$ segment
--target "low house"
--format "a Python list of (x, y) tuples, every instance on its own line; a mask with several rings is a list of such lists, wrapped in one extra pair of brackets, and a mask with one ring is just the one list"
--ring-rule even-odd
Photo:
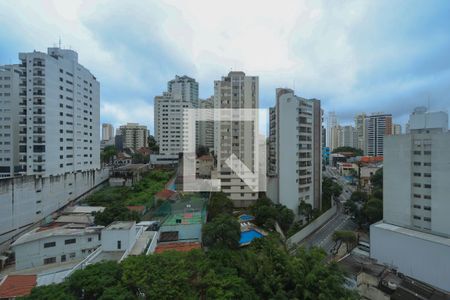
[(142, 179), (142, 175), (149, 170), (149, 165), (145, 164), (127, 164), (129, 165), (119, 166), (111, 170), (109, 182), (110, 186), (131, 186), (138, 182)]
[(102, 226), (87, 227), (83, 225), (75, 224), (59, 224), (55, 223), (46, 227), (39, 227), (19, 237), (11, 246), (15, 253), (16, 261), (16, 270), (20, 270), (29, 268), (33, 268), (54, 263), (63, 263), (83, 259), (96, 249), (101, 244), (101, 232)]
[(145, 214), (147, 210), (145, 206), (143, 205), (136, 205), (134, 206), (127, 206), (127, 209), (132, 212), (135, 212), (142, 216), (143, 215)]

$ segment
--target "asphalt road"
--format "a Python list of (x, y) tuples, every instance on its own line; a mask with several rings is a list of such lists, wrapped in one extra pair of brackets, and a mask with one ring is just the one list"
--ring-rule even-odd
[(338, 213), (320, 228), (304, 240), (300, 245), (309, 248), (314, 246), (321, 247), (330, 255), (336, 243), (332, 239), (333, 233), (337, 230), (355, 230), (358, 226), (349, 218), (351, 217), (344, 213), (342, 209), (343, 203), (348, 200), (355, 189), (356, 188), (348, 184), (346, 180), (339, 176), (338, 172), (331, 168), (327, 168), (323, 175), (330, 177), (336, 177), (339, 184), (343, 187), (343, 191), (338, 200)]

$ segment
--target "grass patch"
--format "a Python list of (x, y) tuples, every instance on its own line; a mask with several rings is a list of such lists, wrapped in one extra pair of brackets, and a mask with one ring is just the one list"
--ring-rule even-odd
[(105, 187), (94, 193), (82, 202), (89, 205), (110, 207), (114, 204), (120, 203), (126, 206), (133, 205), (144, 205), (151, 208), (154, 204), (154, 195), (165, 187), (166, 184), (174, 174), (174, 170), (152, 170), (143, 175), (141, 181), (131, 187)]

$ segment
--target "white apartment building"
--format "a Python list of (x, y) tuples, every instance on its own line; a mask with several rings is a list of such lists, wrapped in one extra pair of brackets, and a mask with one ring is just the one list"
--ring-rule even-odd
[(357, 139), (355, 129), (353, 126), (347, 125), (345, 126), (339, 126), (338, 129), (338, 146), (341, 147), (354, 147), (354, 149), (357, 145)]
[(183, 141), (183, 113), (184, 109), (198, 108), (198, 84), (194, 79), (187, 76), (176, 76), (176, 78), (168, 82), (168, 86), (167, 91), (160, 96), (156, 96), (154, 100), (154, 119), (155, 139), (159, 145), (159, 152), (163, 155), (177, 155), (183, 151), (184, 144)]
[(86, 227), (81, 225), (69, 224), (67, 225), (47, 228), (43, 227), (39, 227), (23, 235), (14, 242), (11, 246), (15, 253), (16, 263), (16, 270), (21, 270), (30, 268), (34, 268), (48, 264), (69, 262), (71, 261), (82, 260), (99, 247), (101, 243), (101, 230), (104, 226), (94, 227)]
[[(337, 143), (337, 139), (336, 137), (336, 142), (333, 142), (333, 134), (332, 129), (333, 128), (337, 126), (338, 126), (339, 122), (335, 112), (329, 112), (327, 119), (327, 135), (326, 133), (327, 139), (327, 147), (330, 147), (331, 150), (333, 150), (333, 144), (336, 145)], [(337, 146), (335, 146), (334, 147), (335, 148)]]
[(114, 129), (112, 125), (107, 123), (103, 123), (102, 126), (102, 141), (109, 141), (114, 139)]
[[(253, 203), (258, 197), (258, 192), (253, 191), (250, 187), (245, 184), (242, 179), (229, 168), (225, 161), (233, 154), (250, 170), (253, 172), (260, 167), (255, 161), (254, 152), (254, 147), (256, 139), (255, 132), (255, 124), (251, 121), (237, 121), (228, 121), (214, 122), (214, 149), (217, 156), (217, 171), (216, 178), (221, 180), (222, 191), (227, 194), (237, 207), (247, 207)], [(257, 76), (246, 76), (244, 72), (238, 71), (232, 71), (221, 79), (214, 82), (214, 109), (255, 109), (259, 107), (259, 81)]]
[(119, 134), (122, 138), (122, 143), (124, 150), (125, 148), (138, 149), (144, 147), (148, 147), (148, 131), (146, 125), (140, 125), (137, 123), (128, 123), (125, 125), (120, 126), (118, 130)]
[[(214, 121), (200, 121), (198, 125), (198, 131), (197, 135), (198, 139), (198, 145), (202, 145), (208, 147), (212, 151), (214, 147)], [(214, 102), (213, 97), (207, 98), (209, 99), (199, 101), (199, 109), (205, 109), (211, 110), (209, 114), (206, 115), (210, 118), (213, 119), (214, 114), (212, 109), (214, 108)]]
[(341, 126), (339, 125), (335, 125), (330, 128), (330, 137), (329, 135), (330, 150), (332, 151), (340, 146), (342, 136), (341, 135)]
[(302, 98), (295, 95), (293, 90), (289, 89), (277, 88), (276, 93), (276, 106), (270, 110), (269, 150), (268, 159), (269, 163), (268, 170), (269, 180), (275, 179), (275, 185), (269, 184), (269, 189), (275, 189), (275, 194), (272, 190), (267, 193), (274, 198), (273, 200), (290, 208), (297, 214), (299, 205), (302, 201), (309, 204), (314, 208), (321, 209), (321, 197), (322, 135), (322, 111), (320, 107), (320, 100)]
[(372, 156), (384, 156), (384, 136), (392, 134), (392, 114), (376, 113), (366, 117), (366, 135), (367, 139), (366, 145), (367, 149), (366, 151), (367, 155)]
[(402, 134), (402, 126), (399, 124), (394, 124), (392, 128), (392, 134), (394, 135), (398, 135)]
[(355, 126), (356, 144), (356, 148), (363, 150), (365, 155), (367, 154), (367, 139), (366, 120), (366, 116), (365, 112), (360, 114), (356, 115), (354, 119)]
[(20, 53), (18, 57), (21, 61), (20, 67), (19, 99), (15, 100), (19, 102), (19, 159), (22, 174), (47, 176), (96, 169), (100, 168), (99, 149), (100, 145), (99, 128), (99, 83), (93, 75), (78, 62), (78, 54), (72, 50), (57, 48), (49, 48), (47, 53), (38, 52)]
[(450, 173), (450, 134), (448, 130), (448, 115), (444, 112), (427, 112), (425, 107), (416, 109), (410, 116), (409, 127), (410, 132), (406, 134), (389, 136), (385, 137), (384, 174), (383, 221), (371, 226), (371, 256), (381, 262), (389, 265), (410, 276), (441, 288), (450, 291), (450, 228), (450, 202), (448, 198), (450, 191), (449, 179)]
[(3, 66), (0, 66), (0, 178), (8, 177), (12, 177), (19, 168), (19, 151), (18, 142), (19, 128), (18, 124), (19, 112), (19, 80), (20, 70), (18, 65), (7, 65)]

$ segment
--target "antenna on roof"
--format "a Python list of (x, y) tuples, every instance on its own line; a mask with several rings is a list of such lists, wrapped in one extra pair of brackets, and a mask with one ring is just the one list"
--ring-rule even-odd
[(61, 48), (61, 36), (59, 36), (59, 48)]

